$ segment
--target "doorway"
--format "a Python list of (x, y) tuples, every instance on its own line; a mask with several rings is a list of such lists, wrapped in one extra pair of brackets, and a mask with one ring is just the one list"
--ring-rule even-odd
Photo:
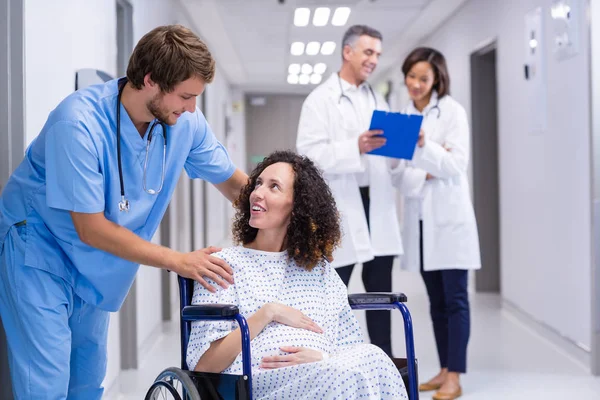
[(499, 185), (498, 146), (498, 119), (496, 65), (496, 42), (487, 45), (471, 54), (470, 62), (471, 66), (471, 93), (473, 184), (473, 200), (479, 233), (482, 267), (475, 275), (475, 291), (481, 292), (501, 293), (500, 250)]
[[(592, 326), (591, 333), (591, 361), (590, 370), (595, 376), (600, 376), (600, 119), (597, 113), (591, 111), (591, 122), (592, 174), (593, 178), (592, 185), (592, 254), (593, 260), (590, 279), (592, 296), (591, 297)], [(599, 2), (588, 0), (586, 5), (589, 10), (589, 15), (587, 25), (590, 43), (590, 69), (591, 73), (590, 110), (597, 110), (600, 104), (600, 71), (600, 6)]]

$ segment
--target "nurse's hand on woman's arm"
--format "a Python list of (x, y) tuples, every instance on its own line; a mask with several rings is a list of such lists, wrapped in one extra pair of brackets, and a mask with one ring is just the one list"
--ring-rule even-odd
[(185, 277), (197, 280), (210, 291), (216, 290), (205, 281), (204, 277), (209, 277), (226, 289), (228, 282), (233, 284), (232, 270), (224, 261), (211, 255), (218, 248), (210, 248), (187, 253), (181, 253), (160, 245), (154, 244), (141, 238), (131, 231), (107, 219), (103, 212), (90, 214), (86, 213), (70, 212), (76, 230), (81, 241), (90, 246), (107, 252), (135, 263), (152, 266), (173, 271)]

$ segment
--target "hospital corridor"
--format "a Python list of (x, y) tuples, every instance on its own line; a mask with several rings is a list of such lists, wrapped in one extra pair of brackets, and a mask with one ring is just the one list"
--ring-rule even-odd
[(138, 400), (363, 399), (455, 400), (600, 399), (600, 0), (0, 0), (0, 157), (0, 399)]

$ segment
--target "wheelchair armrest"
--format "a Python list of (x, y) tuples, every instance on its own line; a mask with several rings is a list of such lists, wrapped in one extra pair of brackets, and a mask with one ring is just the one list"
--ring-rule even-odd
[(348, 300), (350, 305), (369, 304), (391, 304), (397, 302), (403, 303), (407, 302), (407, 296), (403, 293), (395, 293), (373, 292), (368, 293), (357, 293), (348, 295)]
[(185, 320), (200, 319), (203, 317), (233, 317), (238, 314), (239, 314), (239, 310), (237, 306), (226, 304), (206, 304), (202, 305), (195, 305), (185, 306), (182, 311), (182, 316)]

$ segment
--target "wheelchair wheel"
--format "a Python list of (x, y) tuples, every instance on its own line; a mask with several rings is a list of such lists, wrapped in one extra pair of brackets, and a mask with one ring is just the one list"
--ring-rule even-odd
[(146, 395), (145, 400), (161, 400), (165, 399), (182, 400), (201, 400), (201, 398), (192, 379), (182, 369), (172, 367), (165, 370), (158, 376)]

